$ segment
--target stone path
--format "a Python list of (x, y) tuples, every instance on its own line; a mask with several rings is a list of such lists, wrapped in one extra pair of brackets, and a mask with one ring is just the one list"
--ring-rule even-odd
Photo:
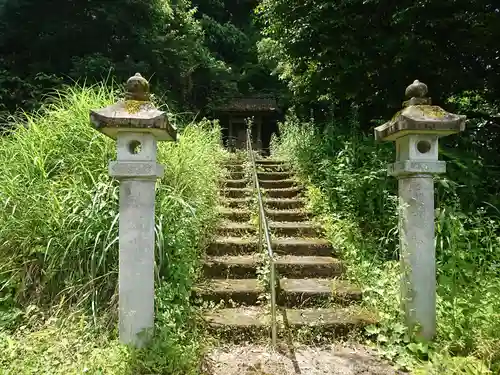
[(250, 345), (229, 345), (217, 348), (205, 359), (203, 370), (205, 375), (327, 375), (401, 375), (405, 373), (396, 370), (386, 362), (379, 360), (373, 351), (358, 345), (344, 346), (337, 344), (320, 347), (298, 346), (291, 352), (286, 349), (274, 351), (265, 346), (248, 344)]
[[(312, 221), (311, 214), (306, 210), (302, 187), (298, 185), (286, 164), (281, 161), (264, 159), (258, 161), (258, 176), (264, 196), (264, 202), (271, 230), (272, 246), (277, 258), (276, 263), (278, 279), (278, 302), (280, 309), (278, 313), (279, 333), (280, 339), (294, 337), (301, 328), (314, 331), (314, 335), (344, 335), (375, 320), (360, 311), (356, 302), (362, 298), (360, 290), (342, 279), (344, 268), (342, 261), (335, 257), (335, 250), (322, 236), (322, 229)], [(243, 164), (239, 162), (227, 165), (231, 178), (224, 182), (221, 192), (224, 205), (221, 209), (222, 220), (218, 232), (218, 236), (207, 250), (204, 265), (205, 281), (196, 288), (197, 294), (206, 301), (225, 302), (225, 306), (205, 313), (205, 317), (210, 330), (238, 342), (255, 340), (260, 337), (268, 339), (270, 334), (270, 307), (261, 297), (270, 292), (257, 281), (258, 268), (265, 255), (258, 249), (257, 226), (251, 223), (251, 215), (258, 215), (249, 208), (255, 206), (255, 194), (249, 179), (245, 176)]]

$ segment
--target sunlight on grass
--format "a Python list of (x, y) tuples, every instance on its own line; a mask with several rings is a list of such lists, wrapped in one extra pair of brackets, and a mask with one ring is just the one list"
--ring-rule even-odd
[[(287, 122), (280, 127), (281, 137), (272, 142), (273, 155), (290, 160), (294, 169), (308, 186), (308, 197), (314, 212), (321, 217), (329, 239), (342, 253), (350, 277), (364, 285), (363, 303), (378, 310), (381, 321), (379, 325), (367, 327), (367, 334), (383, 355), (403, 367), (418, 367), (430, 374), (453, 374), (464, 373), (477, 374), (498, 373), (500, 366), (500, 280), (498, 273), (500, 258), (500, 222), (497, 211), (492, 210), (487, 214), (485, 209), (480, 207), (471, 213), (464, 213), (456, 186), (438, 181), (436, 190), (439, 195), (436, 223), (436, 242), (438, 294), (437, 298), (438, 330), (436, 341), (430, 345), (413, 342), (408, 338), (400, 311), (397, 217), (397, 192), (395, 180), (386, 176), (386, 165), (393, 160), (391, 145), (377, 145), (372, 138), (358, 131), (357, 119), (353, 117), (348, 127), (329, 123), (322, 132), (313, 124), (301, 124), (295, 116), (290, 116)], [(421, 367), (421, 361), (430, 360)]]
[[(18, 119), (16, 131), (0, 139), (0, 201), (2, 205), (0, 212), (0, 362), (7, 373), (47, 374), (89, 373), (94, 374), (195, 373), (199, 355), (201, 335), (197, 331), (195, 312), (189, 302), (191, 287), (198, 274), (202, 247), (215, 224), (221, 161), (225, 154), (220, 146), (220, 130), (217, 124), (207, 121), (184, 125), (178, 143), (159, 143), (158, 161), (165, 166), (165, 174), (157, 186), (156, 217), (156, 290), (157, 328), (155, 342), (146, 351), (132, 352), (118, 345), (116, 338), (117, 270), (118, 262), (118, 183), (109, 177), (107, 171), (108, 162), (116, 157), (115, 142), (92, 129), (89, 120), (89, 109), (100, 108), (117, 100), (118, 91), (103, 84), (90, 87), (71, 87), (52, 96), (39, 112)], [(67, 318), (68, 310), (80, 311), (72, 319)]]

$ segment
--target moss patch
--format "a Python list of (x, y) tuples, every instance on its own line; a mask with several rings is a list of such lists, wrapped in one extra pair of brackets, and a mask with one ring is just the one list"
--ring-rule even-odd
[(127, 112), (132, 114), (137, 113), (142, 109), (144, 105), (150, 103), (148, 102), (141, 101), (135, 100), (126, 100), (125, 103), (125, 108)]
[(438, 118), (443, 118), (447, 116), (447, 112), (443, 109), (438, 106), (426, 105), (417, 105), (413, 107), (415, 107), (419, 109), (426, 116)]

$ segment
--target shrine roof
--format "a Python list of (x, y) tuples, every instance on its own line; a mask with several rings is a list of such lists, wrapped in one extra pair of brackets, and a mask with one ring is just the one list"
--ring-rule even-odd
[(278, 110), (276, 100), (268, 98), (233, 98), (228, 100), (225, 104), (219, 106), (214, 110), (221, 112), (273, 112)]

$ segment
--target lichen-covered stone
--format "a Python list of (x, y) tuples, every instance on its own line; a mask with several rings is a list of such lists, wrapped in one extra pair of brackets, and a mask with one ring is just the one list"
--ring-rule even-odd
[(146, 110), (149, 108), (153, 107), (151, 103), (149, 102), (142, 101), (136, 100), (126, 100), (124, 104), (125, 109), (128, 113), (133, 114), (140, 112), (142, 110)]
[(386, 140), (391, 141), (408, 134), (435, 134), (439, 136), (444, 136), (460, 132), (465, 129), (465, 116), (458, 115), (450, 113), (437, 106), (427, 105), (411, 105), (398, 112), (391, 120), (375, 129), (375, 136), (376, 140)]
[(116, 140), (118, 132), (132, 132), (149, 133), (153, 134), (158, 141), (167, 140), (176, 140), (177, 135), (176, 130), (168, 121), (165, 113), (157, 109), (149, 100), (149, 83), (138, 73), (127, 81), (127, 88), (126, 99), (101, 109), (90, 110), (90, 120), (95, 129)]
[(149, 101), (150, 97), (150, 90), (149, 83), (140, 73), (136, 73), (136, 74), (128, 79), (126, 85), (126, 99), (133, 101)]
[(378, 141), (393, 141), (401, 137), (411, 134), (434, 134), (440, 137), (460, 132), (465, 129), (465, 116), (456, 115), (448, 112), (438, 106), (431, 105), (431, 99), (427, 97), (428, 89), (427, 85), (417, 80), (415, 80), (412, 84), (407, 87), (405, 93), (409, 100), (403, 103), (404, 108), (396, 113), (390, 121), (380, 126), (375, 128), (375, 139)]

